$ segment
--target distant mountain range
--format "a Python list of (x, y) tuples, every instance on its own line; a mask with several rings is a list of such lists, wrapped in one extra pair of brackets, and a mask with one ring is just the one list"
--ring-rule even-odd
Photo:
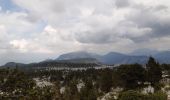
[[(132, 64), (137, 63), (142, 64), (146, 64), (148, 60), (149, 56), (151, 56), (155, 58), (159, 63), (165, 63), (170, 64), (170, 51), (165, 51), (161, 52), (155, 51), (154, 52), (150, 51), (145, 53), (144, 51), (140, 51), (140, 52), (137, 56), (137, 52), (129, 54), (124, 54), (115, 52), (111, 52), (107, 54), (103, 55), (99, 55), (91, 53), (80, 51), (82, 52), (75, 52), (64, 54), (59, 56), (56, 60), (69, 60), (74, 59), (91, 58), (98, 60), (96, 61), (104, 64)], [(149, 52), (151, 53), (153, 54), (149, 54)]]
[(96, 54), (83, 51), (79, 51), (77, 52), (73, 52), (60, 55), (56, 60), (66, 60), (75, 59), (79, 59), (84, 58), (82, 59), (87, 58), (97, 58), (101, 56)]
[(157, 52), (157, 51), (152, 52), (152, 54), (149, 54), (149, 52), (145, 53), (140, 51), (140, 52), (138, 55), (137, 52), (132, 53), (128, 54), (124, 54), (115, 52), (111, 52), (104, 55), (100, 55), (83, 51), (78, 51), (80, 52), (73, 52), (60, 55), (59, 57), (53, 60), (51, 59), (45, 60), (43, 61), (38, 63), (26, 64), (11, 62), (8, 63), (3, 66), (10, 67), (21, 66), (31, 66), (29, 65), (33, 66), (37, 64), (39, 64), (46, 63), (44, 64), (48, 65), (48, 63), (80, 63), (97, 64), (105, 64), (109, 65), (122, 64), (132, 64), (137, 63), (142, 64), (146, 64), (148, 60), (149, 56), (151, 56), (155, 58), (158, 62), (162, 64), (163, 63), (170, 64), (170, 51)]
[(26, 64), (19, 63), (13, 62), (9, 62), (7, 63), (2, 67), (6, 67), (15, 68), (17, 66), (25, 66)]
[(156, 59), (158, 59), (156, 60), (160, 63), (165, 63), (170, 64), (170, 51), (163, 51), (165, 52), (160, 52), (152, 56)]
[(85, 52), (84, 52), (80, 51), (82, 52), (75, 52), (64, 54), (58, 57), (56, 60), (66, 60), (77, 59), (88, 58), (92, 58), (97, 60), (97, 62), (99, 62), (103, 64), (111, 65), (116, 64), (131, 64), (136, 63), (143, 64), (147, 62), (148, 58), (147, 56), (132, 56), (124, 54), (113, 52), (111, 52), (105, 55), (99, 55), (91, 53)]
[(135, 50), (128, 55), (132, 55), (141, 56), (141, 55), (148, 56), (154, 55), (159, 53), (159, 51), (150, 49), (143, 48), (145, 49), (139, 49)]

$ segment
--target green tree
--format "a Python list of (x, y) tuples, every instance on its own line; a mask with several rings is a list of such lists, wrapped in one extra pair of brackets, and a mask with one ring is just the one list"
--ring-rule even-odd
[(109, 70), (111, 69), (104, 69), (103, 71), (102, 69), (100, 80), (99, 82), (100, 88), (103, 92), (109, 92), (111, 88), (113, 85), (112, 75), (112, 71)]
[(80, 95), (80, 100), (97, 100), (98, 94), (98, 93), (97, 89), (93, 87), (92, 80), (86, 80), (85, 82), (85, 86), (81, 88)]
[(121, 80), (123, 85), (124, 85), (125, 89), (133, 89), (137, 88), (142, 85), (143, 85), (143, 83), (145, 80), (145, 70), (141, 65), (137, 64), (134, 64), (130, 65), (122, 65), (118, 67), (117, 71), (117, 75), (119, 75), (120, 79)]
[(162, 77), (162, 73), (159, 63), (156, 62), (154, 58), (150, 57), (148, 63), (146, 64), (147, 74), (147, 79), (150, 83), (151, 82), (152, 85), (159, 83), (159, 81), (160, 81)]

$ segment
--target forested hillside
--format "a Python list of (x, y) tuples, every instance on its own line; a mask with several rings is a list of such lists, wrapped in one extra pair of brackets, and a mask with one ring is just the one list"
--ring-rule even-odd
[(170, 65), (165, 64), (161, 65), (152, 58), (151, 57), (146, 65), (147, 66), (143, 66), (138, 64), (122, 65), (115, 67), (102, 68), (98, 69), (93, 68), (89, 68), (81, 70), (73, 70), (69, 69), (57, 70), (52, 70), (54, 69), (48, 70), (44, 69), (38, 70), (30, 70), (32, 71), (25, 70), (21, 70), (17, 68), (6, 68), (0, 69), (0, 99), (6, 100), (10, 99), (14, 99), (39, 100), (157, 100), (156, 98), (160, 98), (159, 100), (167, 100), (167, 93), (170, 89), (166, 87), (168, 83), (162, 80), (169, 79), (168, 77), (164, 77), (165, 73), (161, 73), (166, 71), (166, 76), (169, 76), (170, 69)]

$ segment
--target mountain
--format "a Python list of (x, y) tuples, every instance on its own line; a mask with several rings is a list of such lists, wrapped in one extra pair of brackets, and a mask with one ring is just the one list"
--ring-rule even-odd
[(139, 56), (143, 55), (144, 57), (144, 55), (147, 56), (155, 55), (155, 54), (159, 53), (159, 51), (145, 48), (143, 49), (139, 49), (135, 50), (128, 55), (132, 55)]
[(77, 59), (78, 61), (78, 59), (83, 60), (83, 59), (85, 60), (86, 58), (97, 59), (93, 61), (95, 62), (93, 63), (97, 62), (101, 62), (100, 63), (112, 65), (113, 64), (131, 64), (135, 63), (144, 64), (147, 62), (148, 58), (147, 56), (132, 56), (119, 53), (115, 52), (111, 52), (105, 55), (99, 55), (91, 53), (85, 52), (74, 52), (72, 53), (64, 54), (60, 56), (55, 60), (65, 60), (65, 61)]
[(9, 62), (7, 63), (3, 66), (13, 68), (18, 67), (22, 67), (26, 65), (26, 64), (19, 63), (13, 62)]
[(61, 60), (56, 60), (57, 62), (61, 62), (74, 63), (87, 63), (91, 64), (89, 63), (99, 64), (100, 63), (97, 59), (93, 58), (78, 58), (76, 59)]
[(99, 55), (87, 52), (83, 51), (79, 51), (77, 52), (73, 52), (64, 54), (59, 56), (56, 60), (65, 60), (78, 59), (91, 58), (98, 58), (99, 56)]
[(144, 64), (148, 61), (148, 57), (146, 56), (132, 56), (119, 53), (114, 52), (110, 52), (112, 53), (109, 53), (103, 56), (100, 60), (102, 63), (107, 64), (134, 64), (135, 63)]
[(160, 63), (165, 63), (170, 64), (170, 51), (163, 51), (165, 52), (161, 52), (154, 55), (152, 56)]
[(102, 56), (99, 60), (101, 63), (108, 64), (114, 64), (123, 63), (120, 61), (124, 61), (123, 60), (126, 56), (126, 55), (114, 52), (111, 52), (107, 54)]
[[(14, 68), (17, 66), (18, 67), (31, 67), (29, 66), (38, 67), (36, 66), (42, 67), (46, 67), (53, 66), (60, 67), (65, 66), (65, 64), (71, 65), (70, 64), (74, 66), (75, 63), (76, 67), (78, 64), (95, 64), (93, 65), (104, 64), (110, 65), (117, 64), (132, 64), (137, 63), (142, 64), (146, 64), (148, 60), (149, 56), (145, 55), (130, 55), (115, 52), (111, 52), (104, 55), (99, 55), (87, 52), (81, 51), (78, 52), (67, 53), (62, 55), (61, 55), (56, 59), (55, 60), (49, 59), (45, 60), (41, 62), (36, 63), (24, 64), (20, 63), (10, 62), (4, 65), (5, 67), (9, 67)], [(162, 64), (163, 63), (170, 64), (170, 51), (161, 51), (163, 52), (159, 52), (152, 55), (158, 62)]]

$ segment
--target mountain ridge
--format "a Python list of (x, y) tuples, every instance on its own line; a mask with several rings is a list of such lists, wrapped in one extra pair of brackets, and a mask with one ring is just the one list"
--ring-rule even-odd
[[(33, 63), (29, 63), (33, 65), (33, 64), (42, 63), (54, 62), (65, 63), (63, 62), (70, 63), (87, 63), (104, 64), (110, 65), (119, 64), (132, 64), (136, 63), (141, 64), (146, 64), (148, 60), (149, 56), (147, 55), (138, 55), (126, 54), (115, 52), (110, 52), (104, 55), (101, 55), (84, 51), (79, 51), (77, 52), (72, 52), (63, 54), (58, 57), (59, 58), (53, 59), (48, 59), (41, 62)], [(163, 64), (162, 63), (170, 64), (170, 51), (161, 51), (163, 52), (159, 52), (151, 56), (154, 57), (159, 63)], [(28, 64), (18, 63), (14, 62), (9, 62), (2, 66), (12, 67), (19, 66), (25, 66), (30, 64)]]

